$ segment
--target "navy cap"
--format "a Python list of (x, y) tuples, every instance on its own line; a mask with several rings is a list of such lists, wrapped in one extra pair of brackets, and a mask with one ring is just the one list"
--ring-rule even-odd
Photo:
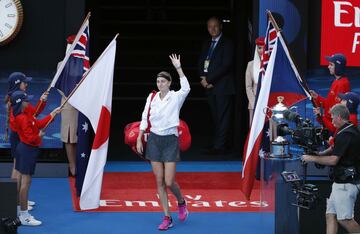
[(11, 105), (15, 105), (24, 101), (29, 101), (33, 97), (32, 95), (28, 95), (23, 91), (16, 91), (14, 92), (13, 92), (10, 98)]
[(21, 107), (23, 102), (25, 101), (29, 101), (33, 97), (32, 95), (28, 95), (23, 91), (17, 91), (13, 92), (10, 98), (11, 105), (13, 109), (13, 115), (16, 116), (21, 113)]
[(344, 55), (340, 53), (336, 53), (331, 56), (325, 56), (325, 58), (326, 60), (335, 64), (335, 74), (339, 76), (340, 76), (344, 75), (345, 71), (346, 63), (346, 59), (345, 55)]
[(27, 83), (31, 81), (32, 79), (31, 77), (27, 77), (24, 73), (18, 72), (14, 72), (10, 74), (8, 78), (8, 82), (9, 86), (8, 91), (8, 95), (11, 96), (13, 92), (19, 90), (21, 82)]
[(338, 95), (340, 99), (345, 100), (347, 101), (346, 105), (349, 110), (350, 113), (357, 113), (357, 109), (360, 101), (360, 98), (358, 94), (354, 92), (348, 92), (344, 94), (343, 93), (339, 93)]

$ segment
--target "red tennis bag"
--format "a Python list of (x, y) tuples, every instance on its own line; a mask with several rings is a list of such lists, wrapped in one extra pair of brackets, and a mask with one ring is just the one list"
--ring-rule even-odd
[[(124, 131), (124, 138), (125, 144), (129, 145), (133, 151), (141, 157), (143, 158), (143, 156), (138, 154), (136, 147), (137, 138), (139, 134), (140, 121), (130, 123), (125, 126)], [(191, 145), (191, 136), (189, 128), (185, 121), (181, 120), (178, 127), (179, 139), (179, 146), (180, 150), (184, 152), (185, 151), (189, 149)], [(142, 141), (144, 149), (145, 149), (147, 140), (149, 133), (149, 131), (145, 131), (143, 135)]]

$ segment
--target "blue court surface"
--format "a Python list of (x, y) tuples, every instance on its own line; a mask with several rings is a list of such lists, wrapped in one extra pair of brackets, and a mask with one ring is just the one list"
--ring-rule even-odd
[[(164, 214), (160, 212), (124, 212), (120, 213), (90, 212), (74, 212), (72, 206), (69, 178), (34, 178), (30, 193), (30, 199), (37, 202), (36, 208), (31, 213), (44, 223), (38, 227), (19, 227), (19, 234), (51, 234), (84, 233), (89, 234), (105, 233), (109, 234), (114, 233), (158, 233), (157, 227)], [(174, 227), (166, 232), (171, 233), (196, 233), (217, 234), (223, 233), (230, 234), (235, 233), (250, 234), (269, 234), (274, 233), (274, 214), (267, 212), (242, 212), (222, 213), (218, 212), (206, 213), (191, 213), (186, 223), (181, 223), (176, 220), (178, 215), (174, 214)], [(178, 164), (177, 171), (190, 172), (234, 172), (241, 170), (241, 161), (216, 161), (210, 162), (198, 161), (196, 162), (182, 162)], [(310, 88), (315, 90), (325, 97), (333, 80), (325, 67), (321, 74), (313, 73), (306, 78)], [(136, 172), (151, 171), (150, 165), (145, 162), (109, 162), (105, 168), (106, 172)], [(53, 124), (54, 129), (49, 129), (48, 138), (45, 138), (43, 147), (57, 148), (61, 147), (58, 132), (60, 122), (56, 119), (57, 123)], [(313, 105), (308, 100), (297, 104), (297, 111), (302, 117), (310, 119), (313, 123), (317, 124), (312, 111)], [(352, 91), (360, 93), (359, 70), (349, 73)], [(39, 79), (30, 86), (29, 92), (38, 95), (46, 88), (46, 80)], [(57, 100), (50, 100), (46, 114), (59, 103), (59, 97), (55, 95), (49, 95)], [(0, 125), (0, 148), (9, 147), (3, 141), (3, 125)], [(6, 79), (0, 79), (0, 90), (5, 94), (6, 84)], [(0, 114), (0, 120), (4, 120), (4, 114)]]
[[(27, 227), (23, 226), (19, 227), (19, 234), (55, 234), (80, 233), (93, 234), (104, 233), (109, 234), (114, 233), (159, 233), (157, 227), (161, 220), (164, 213), (158, 212), (124, 212), (120, 213), (88, 212), (74, 212), (72, 206), (70, 187), (68, 178), (34, 178), (32, 184), (30, 194), (30, 199), (36, 201), (37, 204), (31, 214), (43, 222), (42, 226), (34, 227)], [(218, 234), (222, 233), (231, 234), (239, 233), (246, 234), (269, 234), (274, 233), (274, 214), (266, 212), (262, 213), (240, 212), (225, 213), (215, 212), (209, 213), (200, 212), (196, 213), (190, 213), (189, 217), (184, 223), (180, 223), (177, 219), (177, 215), (174, 213), (174, 226), (165, 232), (170, 233), (195, 233)], [(229, 171), (240, 171), (242, 166), (240, 161), (231, 161), (221, 162), (179, 162), (177, 171), (181, 172), (206, 171), (210, 172)], [(145, 162), (109, 162), (106, 166), (105, 171), (110, 172), (118, 171), (125, 172), (132, 172), (151, 171), (150, 165)]]

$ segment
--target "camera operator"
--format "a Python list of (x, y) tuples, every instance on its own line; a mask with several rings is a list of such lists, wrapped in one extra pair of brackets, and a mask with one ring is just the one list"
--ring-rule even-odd
[(332, 172), (330, 176), (333, 180), (332, 191), (330, 197), (327, 201), (326, 219), (327, 227), (327, 234), (337, 234), (338, 222), (350, 233), (360, 233), (360, 226), (354, 219), (354, 209), (355, 203), (360, 187), (360, 132), (353, 124), (349, 122), (349, 111), (345, 105), (339, 104), (335, 104), (330, 111), (333, 125), (337, 128), (337, 133), (334, 140), (334, 146), (327, 149), (326, 152), (322, 152), (318, 155), (303, 155), (301, 159), (305, 162), (313, 162), (324, 165), (333, 166)]

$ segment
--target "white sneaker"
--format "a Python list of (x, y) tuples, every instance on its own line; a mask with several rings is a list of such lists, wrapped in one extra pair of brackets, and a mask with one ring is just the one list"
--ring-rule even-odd
[(33, 201), (28, 200), (28, 205), (30, 206), (34, 206), (35, 204), (35, 202)]
[(42, 224), (42, 222), (38, 220), (36, 220), (33, 216), (29, 216), (25, 218), (24, 218), (21, 216), (19, 216), (19, 218), (21, 222), (22, 225), (29, 226), (38, 226)]
[(33, 207), (29, 205), (28, 206), (28, 211), (34, 210), (33, 209)]

